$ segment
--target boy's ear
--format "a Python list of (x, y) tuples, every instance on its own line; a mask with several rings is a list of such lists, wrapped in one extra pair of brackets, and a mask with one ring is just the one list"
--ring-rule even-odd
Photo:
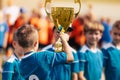
[(37, 51), (38, 49), (38, 42), (37, 40), (34, 44), (34, 50)]
[(12, 45), (15, 49), (17, 43), (15, 42), (17, 41), (14, 41), (13, 40)]
[(34, 48), (35, 47), (38, 45), (38, 41), (37, 40), (34, 44)]

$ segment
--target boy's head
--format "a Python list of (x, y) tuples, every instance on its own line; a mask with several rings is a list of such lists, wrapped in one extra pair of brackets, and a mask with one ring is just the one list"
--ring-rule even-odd
[(94, 45), (98, 43), (102, 36), (102, 34), (104, 30), (104, 28), (101, 23), (100, 23), (96, 21), (91, 21), (93, 22), (89, 22), (85, 24), (84, 29), (85, 34), (87, 41), (88, 44)]
[(115, 22), (112, 27), (111, 31), (111, 35), (113, 39), (113, 41), (116, 45), (119, 44), (120, 44), (120, 20), (119, 20)]
[(15, 37), (14, 39), (18, 42), (19, 46), (23, 48), (24, 49), (30, 49), (37, 50), (38, 46), (38, 33), (34, 26), (27, 24), (26, 24), (22, 26), (16, 31), (14, 38)]
[(14, 48), (14, 52), (17, 54), (22, 54), (22, 50), (21, 46), (19, 46), (17, 39), (16, 33), (18, 32), (16, 30), (13, 35), (13, 39), (12, 44)]
[(99, 22), (97, 21), (90, 21), (92, 22), (88, 22), (85, 24), (84, 31), (86, 33), (90, 31), (100, 31), (100, 33), (103, 33), (104, 29), (103, 25)]

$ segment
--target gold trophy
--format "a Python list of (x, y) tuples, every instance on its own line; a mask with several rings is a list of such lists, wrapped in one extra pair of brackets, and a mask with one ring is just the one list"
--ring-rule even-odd
[[(80, 0), (63, 0), (65, 1), (61, 0), (45, 0), (45, 8), (46, 12), (50, 18), (51, 18), (55, 25), (55, 26), (59, 32), (66, 32), (68, 28), (69, 27), (71, 22), (72, 22), (72, 19), (78, 15), (80, 11), (81, 5), (81, 4)], [(62, 44), (60, 38), (56, 41), (55, 46), (55, 52), (61, 52), (63, 51)]]

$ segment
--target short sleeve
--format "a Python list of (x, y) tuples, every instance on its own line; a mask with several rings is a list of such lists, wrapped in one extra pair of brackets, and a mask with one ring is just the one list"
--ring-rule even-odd
[(78, 54), (79, 66), (79, 71), (84, 71), (85, 61), (86, 63), (85, 53), (78, 52), (77, 54)]
[(103, 54), (103, 66), (106, 67), (107, 66), (107, 62), (108, 58), (109, 58), (108, 53), (106, 49), (101, 49), (101, 50)]
[(12, 80), (12, 77), (14, 73), (14, 67), (13, 63), (7, 62), (6, 62), (3, 67), (2, 78), (2, 80)]
[(71, 64), (71, 71), (77, 73), (79, 72), (79, 62), (77, 53), (74, 53), (73, 51), (74, 60)]

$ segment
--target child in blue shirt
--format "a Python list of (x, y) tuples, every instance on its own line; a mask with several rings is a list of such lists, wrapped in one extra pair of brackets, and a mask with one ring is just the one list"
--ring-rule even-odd
[(97, 47), (97, 45), (102, 36), (102, 35), (104, 28), (99, 22), (95, 21), (91, 22), (86, 23), (84, 28), (85, 34), (87, 40), (85, 45), (83, 46), (82, 47), (78, 52), (79, 65), (79, 69), (80, 71), (78, 75), (79, 79), (80, 80), (101, 80), (101, 76), (103, 65), (103, 57), (102, 53)]
[(38, 33), (36, 29), (31, 25), (26, 24), (22, 26), (17, 30), (16, 34), (18, 43), (18, 45), (19, 45), (21, 49), (21, 53), (25, 54), (23, 55), (25, 56), (21, 59), (20, 66), (20, 70), (21, 74), (25, 80), (52, 80), (51, 72), (53, 68), (52, 64), (53, 65), (64, 64), (70, 62), (74, 60), (71, 49), (66, 40), (67, 35), (65, 33), (61, 33), (57, 34), (61, 39), (65, 53), (63, 52), (62, 52), (59, 54), (58, 54), (54, 52), (46, 51), (36, 52), (38, 48)]
[(102, 50), (104, 55), (104, 68), (105, 76), (105, 80), (120, 80), (120, 61), (119, 63), (120, 59), (120, 20), (119, 20), (115, 22), (112, 27), (111, 31), (111, 35), (113, 40), (112, 43), (108, 43), (108, 44), (103, 46)]
[(14, 33), (13, 43), (12, 41), (13, 45), (13, 46), (15, 50), (14, 49), (14, 54), (6, 61), (3, 67), (2, 78), (2, 80), (24, 80), (21, 75), (20, 73), (19, 66), (20, 60), (23, 55), (22, 53), (21, 55), (21, 51), (19, 46), (17, 45), (16, 38), (15, 34)]
[[(76, 51), (77, 50), (75, 50), (71, 47), (72, 52), (74, 57), (74, 61), (71, 63), (61, 64), (57, 65), (53, 65), (54, 68), (53, 68), (51, 72), (53, 73), (51, 73), (53, 78), (51, 79), (54, 80), (77, 80), (78, 77), (77, 74), (79, 71), (79, 64), (78, 57)], [(47, 46), (42, 49), (42, 51), (46, 51), (46, 50), (50, 51), (55, 52), (55, 46), (54, 45), (57, 40), (55, 36), (57, 34), (57, 30), (55, 26), (53, 29), (54, 35), (55, 40), (54, 43)], [(72, 29), (73, 28), (69, 27), (66, 33), (69, 35), (72, 30)], [(69, 41), (69, 36), (68, 39)], [(59, 54), (58, 52), (57, 54)]]
[(3, 56), (6, 55), (3, 53), (7, 52), (5, 50), (7, 46), (8, 34), (8, 29), (9, 31), (7, 23), (4, 19), (4, 15), (2, 11), (0, 9), (0, 74), (2, 71), (2, 66), (3, 62), (2, 64), (3, 60)]

